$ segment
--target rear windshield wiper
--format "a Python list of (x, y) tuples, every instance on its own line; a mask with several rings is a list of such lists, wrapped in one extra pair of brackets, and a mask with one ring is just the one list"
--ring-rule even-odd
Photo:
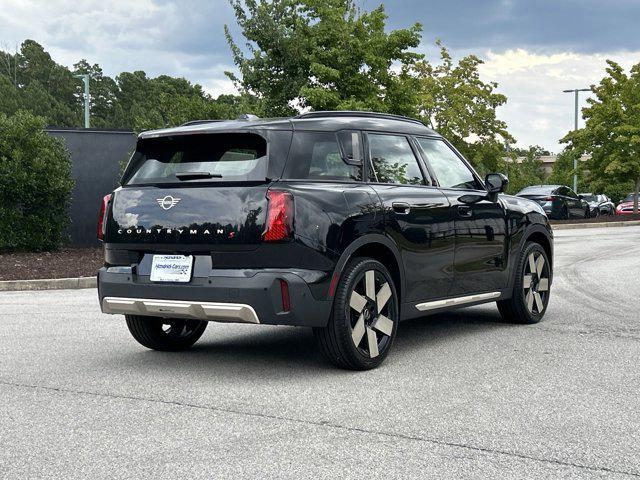
[(218, 174), (214, 174), (210, 172), (195, 172), (191, 171), (189, 172), (176, 172), (175, 175), (178, 179), (183, 180), (195, 179), (208, 178), (222, 178), (222, 175)]

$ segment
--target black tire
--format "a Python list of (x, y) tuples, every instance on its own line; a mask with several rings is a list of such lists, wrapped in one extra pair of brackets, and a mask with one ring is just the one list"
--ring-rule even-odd
[(171, 319), (156, 317), (125, 315), (128, 328), (134, 339), (144, 346), (153, 350), (166, 351), (177, 351), (186, 349), (192, 346), (203, 334), (207, 326), (207, 321), (179, 319)]
[[(542, 320), (548, 305), (550, 294), (552, 271), (547, 254), (540, 244), (533, 242), (526, 242), (517, 265), (516, 277), (511, 298), (497, 302), (499, 312), (504, 320), (511, 323), (534, 324)], [(540, 274), (538, 272), (538, 260), (541, 256), (544, 260)], [(535, 273), (531, 275), (532, 267), (529, 259), (533, 256)], [(540, 301), (543, 307), (540, 308)]]
[[(338, 367), (353, 370), (366, 370), (374, 368), (381, 364), (388, 354), (396, 335), (399, 316), (399, 304), (395, 285), (390, 274), (383, 264), (370, 258), (354, 258), (346, 265), (336, 289), (331, 317), (325, 328), (314, 328), (314, 334), (324, 357)], [(378, 312), (378, 306), (381, 302), (382, 308)], [(373, 287), (369, 287), (373, 277)], [(374, 291), (374, 299), (369, 295)]]

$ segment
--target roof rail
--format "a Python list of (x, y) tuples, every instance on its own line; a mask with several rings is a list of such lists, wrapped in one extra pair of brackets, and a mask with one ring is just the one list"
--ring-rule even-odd
[(220, 122), (224, 120), (216, 119), (212, 119), (208, 120), (195, 120), (186, 122), (180, 125), (183, 126), (195, 125)]
[(416, 123), (425, 126), (422, 122), (416, 119), (398, 115), (382, 113), (362, 111), (310, 111), (312, 112), (302, 113), (293, 118), (303, 119), (301, 118), (313, 118), (336, 117), (348, 117), (352, 116), (370, 118), (378, 118)]

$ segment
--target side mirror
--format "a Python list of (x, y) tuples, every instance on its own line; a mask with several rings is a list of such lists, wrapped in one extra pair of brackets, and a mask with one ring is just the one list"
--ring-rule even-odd
[(488, 173), (485, 178), (485, 185), (488, 193), (492, 194), (496, 194), (501, 193), (505, 191), (509, 183), (508, 177), (506, 175), (499, 173)]

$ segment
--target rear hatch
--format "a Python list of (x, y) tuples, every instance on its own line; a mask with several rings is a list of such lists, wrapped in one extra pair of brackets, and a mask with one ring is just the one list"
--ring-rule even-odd
[(256, 133), (215, 133), (141, 139), (123, 178), (123, 186), (113, 193), (104, 242), (111, 244), (122, 244), (134, 250), (138, 244), (141, 250), (147, 250), (151, 245), (176, 250), (191, 251), (201, 249), (205, 245), (217, 245), (236, 246), (245, 248), (258, 245), (265, 227), (267, 204), (267, 191), (271, 182), (268, 178), (267, 140)]

